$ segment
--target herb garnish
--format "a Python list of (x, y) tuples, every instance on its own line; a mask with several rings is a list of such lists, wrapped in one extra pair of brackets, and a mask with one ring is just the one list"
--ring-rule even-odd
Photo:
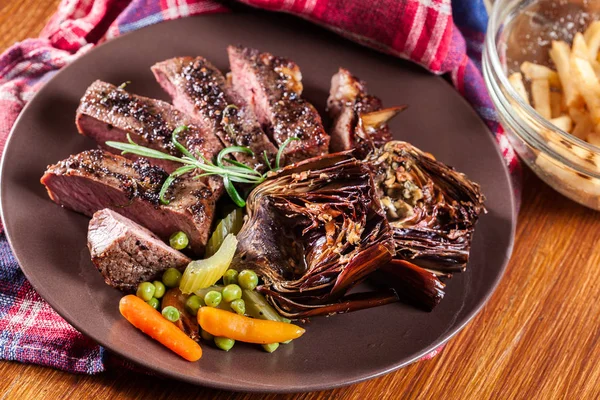
[(123, 82), (116, 88), (121, 89), (125, 89), (130, 83), (131, 85), (131, 81), (127, 81)]
[[(229, 158), (224, 157), (231, 153), (242, 152), (254, 156), (254, 152), (250, 148), (243, 146), (233, 146), (222, 149), (217, 156), (214, 164), (200, 153), (193, 154), (177, 140), (177, 136), (187, 130), (188, 126), (180, 126), (173, 131), (171, 142), (184, 156), (179, 157), (137, 144), (127, 135), (128, 143), (111, 141), (107, 141), (105, 145), (121, 150), (122, 154), (134, 154), (139, 156), (177, 162), (183, 165), (171, 173), (164, 182), (159, 194), (161, 204), (168, 204), (169, 200), (165, 198), (165, 194), (175, 179), (196, 169), (204, 172), (197, 175), (193, 179), (214, 175), (222, 176), (225, 190), (238, 207), (244, 207), (246, 203), (235, 187), (233, 183), (245, 183), (257, 185), (263, 182), (267, 177), (267, 173), (262, 174), (249, 166)], [(299, 139), (295, 137), (290, 137), (279, 148), (276, 156), (274, 169), (269, 161), (266, 152), (262, 154), (269, 170), (274, 171), (280, 168), (280, 161), (284, 150), (291, 141)]]

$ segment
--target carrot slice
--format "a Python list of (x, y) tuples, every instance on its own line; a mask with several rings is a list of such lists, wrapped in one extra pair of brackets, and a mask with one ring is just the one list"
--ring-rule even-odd
[(202, 357), (202, 349), (196, 342), (191, 339), (173, 323), (167, 320), (156, 310), (141, 299), (134, 295), (127, 295), (120, 300), (119, 307), (120, 312), (130, 323), (180, 356), (189, 361), (196, 361)]
[(282, 322), (266, 320), (261, 320), (247, 317), (216, 308), (210, 307), (200, 307), (198, 314), (198, 321), (203, 330), (215, 336), (228, 338), (244, 342), (261, 344), (278, 343), (298, 338), (306, 331), (302, 328), (295, 325)]

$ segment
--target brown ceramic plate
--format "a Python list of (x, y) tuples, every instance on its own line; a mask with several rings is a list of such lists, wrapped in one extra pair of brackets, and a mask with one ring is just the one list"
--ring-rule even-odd
[[(240, 391), (287, 392), (327, 389), (357, 382), (389, 372), (413, 362), (445, 342), (462, 328), (486, 302), (500, 279), (511, 252), (515, 222), (515, 210), (508, 173), (487, 129), (467, 103), (444, 80), (406, 62), (365, 49), (309, 24), (286, 16), (265, 14), (237, 15), (196, 17), (163, 23), (131, 33), (98, 47), (57, 74), (29, 103), (14, 128), (3, 158), (1, 181), (2, 214), (9, 240), (24, 272), (38, 292), (72, 325), (110, 350), (164, 375), (197, 384)], [(173, 56), (204, 55), (222, 69), (227, 69), (226, 45), (240, 43), (292, 58), (302, 69), (306, 97), (323, 112), (332, 74), (342, 65), (368, 82), (371, 91), (381, 97), (386, 105), (410, 104), (410, 108), (391, 124), (397, 138), (411, 142), (480, 182), (487, 197), (488, 214), (482, 217), (477, 227), (468, 272), (456, 275), (449, 283), (446, 297), (432, 313), (399, 303), (329, 318), (315, 318), (306, 325), (307, 333), (301, 338), (269, 355), (255, 346), (239, 344), (227, 354), (205, 344), (203, 358), (197, 363), (186, 362), (132, 327), (118, 313), (118, 302), (122, 294), (106, 285), (91, 263), (86, 245), (87, 218), (59, 207), (49, 200), (39, 180), (47, 165), (94, 146), (93, 142), (77, 134), (74, 119), (78, 101), (89, 84), (98, 78), (113, 83), (132, 81), (128, 89), (138, 94), (165, 99), (165, 95), (155, 82), (149, 69), (153, 63)]]

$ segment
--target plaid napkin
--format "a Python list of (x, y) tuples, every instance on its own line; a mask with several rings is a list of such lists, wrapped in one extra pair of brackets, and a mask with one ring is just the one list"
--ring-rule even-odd
[[(498, 122), (479, 71), (487, 14), (482, 0), (243, 0), (245, 4), (270, 10), (292, 13), (324, 26), (350, 39), (392, 55), (412, 60), (437, 74), (448, 74), (456, 88), (472, 105), (486, 123), (495, 137), (511, 171), (518, 172), (518, 162)], [(63, 0), (58, 9), (38, 38), (26, 40), (16, 44), (0, 56), (0, 151), (4, 145), (14, 121), (27, 102), (57, 71), (101, 42), (148, 25), (188, 16), (229, 11), (223, 4), (209, 0)], [(68, 371), (93, 374), (105, 370), (106, 364), (102, 348), (77, 331), (61, 318), (39, 296), (24, 277), (2, 233), (0, 237), (0, 359), (13, 360), (50, 366)]]

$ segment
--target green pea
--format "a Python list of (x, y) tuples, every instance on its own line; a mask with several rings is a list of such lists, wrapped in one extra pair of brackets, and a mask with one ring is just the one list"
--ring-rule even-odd
[(162, 280), (162, 281), (166, 287), (172, 288), (178, 286), (181, 280), (182, 275), (181, 272), (174, 268), (169, 268), (163, 273)]
[(160, 306), (160, 302), (157, 298), (153, 297), (148, 301), (146, 302), (150, 305), (155, 309), (158, 310)]
[(165, 285), (160, 281), (154, 281), (153, 284), (155, 287), (154, 297), (157, 299), (159, 299), (163, 297), (166, 291)]
[(238, 282), (239, 286), (243, 289), (254, 290), (258, 284), (258, 276), (254, 271), (250, 270), (244, 270), (239, 273), (238, 278)]
[(172, 322), (175, 322), (179, 320), (180, 316), (180, 314), (176, 307), (170, 306), (166, 306), (168, 307), (163, 308), (162, 313), (163, 317), (168, 320)]
[(242, 295), (242, 291), (240, 287), (236, 284), (232, 284), (225, 286), (222, 291), (222, 296), (224, 301), (228, 303), (232, 302), (232, 301), (237, 299), (241, 299)]
[(233, 300), (230, 304), (230, 306), (237, 314), (241, 315), (244, 315), (246, 309), (245, 305), (245, 301), (242, 299), (235, 299), (237, 300)]
[(203, 301), (199, 296), (195, 295), (191, 295), (186, 301), (186, 306), (189, 311), (195, 316), (197, 315), (199, 308), (203, 306)]
[(208, 332), (202, 329), (200, 334), (202, 339), (206, 340), (207, 341), (212, 341), (214, 338), (214, 336)]
[(171, 247), (177, 250), (182, 250), (186, 248), (188, 246), (189, 242), (189, 241), (188, 237), (184, 232), (180, 231), (174, 233), (170, 236), (169, 241)]
[(214, 342), (217, 347), (225, 351), (229, 351), (234, 345), (235, 344), (235, 340), (223, 337), (214, 337)]
[(273, 343), (269, 344), (263, 344), (262, 346), (264, 350), (270, 353), (274, 352), (279, 347), (279, 343)]
[(150, 300), (154, 297), (155, 289), (154, 285), (152, 283), (148, 282), (144, 282), (140, 283), (137, 289), (136, 295), (145, 301), (149, 301)]
[(216, 307), (221, 303), (222, 297), (221, 293), (217, 291), (212, 290), (207, 293), (206, 294), (204, 298), (205, 304), (210, 307)]
[(238, 278), (238, 271), (232, 269), (228, 269), (223, 276), (223, 281), (224, 285), (237, 284)]

